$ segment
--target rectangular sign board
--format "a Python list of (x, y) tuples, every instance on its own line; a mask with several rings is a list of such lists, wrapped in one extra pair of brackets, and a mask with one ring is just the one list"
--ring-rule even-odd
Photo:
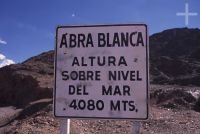
[(144, 24), (125, 24), (121, 25), (103, 25), (81, 26), (58, 26), (56, 33), (55, 60), (55, 78), (54, 101), (54, 114), (56, 117), (77, 118), (89, 118), (122, 119), (131, 119), (144, 120), (148, 118), (148, 82), (149, 77), (148, 70), (148, 37), (147, 26)]

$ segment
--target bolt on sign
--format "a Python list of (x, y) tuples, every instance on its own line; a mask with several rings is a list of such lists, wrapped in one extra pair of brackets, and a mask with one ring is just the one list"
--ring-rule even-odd
[(97, 118), (120, 119), (133, 119), (144, 120), (148, 118), (148, 81), (149, 77), (148, 70), (148, 37), (147, 26), (144, 24), (127, 24), (121, 25), (103, 25), (81, 26), (61, 26), (57, 27), (56, 34), (55, 59), (55, 78), (54, 101), (54, 113), (56, 117), (77, 118)]

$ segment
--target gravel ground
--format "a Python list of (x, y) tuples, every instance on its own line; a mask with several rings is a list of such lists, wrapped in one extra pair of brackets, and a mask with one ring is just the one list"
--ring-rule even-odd
[[(180, 110), (162, 109), (164, 108), (151, 107), (150, 118), (148, 121), (142, 121), (141, 133), (146, 134), (200, 134), (200, 113), (190, 110), (178, 111)], [(123, 120), (87, 120), (71, 119), (71, 134), (128, 134), (132, 134), (132, 127), (133, 121)], [(46, 112), (42, 111), (29, 118), (24, 119), (17, 121), (12, 122), (7, 129), (8, 133), (19, 134), (59, 134), (59, 119), (54, 119), (52, 112)]]
[[(142, 126), (141, 127), (141, 133), (144, 134), (200, 134), (200, 112), (198, 112), (186, 107), (170, 108), (163, 107), (161, 104), (157, 105), (156, 103), (151, 103), (150, 110), (150, 115), (149, 120), (141, 122)], [(60, 134), (60, 129), (59, 131), (60, 126), (59, 119), (53, 117), (52, 106), (51, 104), (45, 108), (27, 117), (21, 118), (15, 120), (9, 124), (0, 128), (0, 133), (3, 134)], [(127, 120), (94, 120), (96, 119), (91, 120), (71, 119), (71, 134), (128, 134), (132, 134), (132, 127), (133, 121)], [(163, 86), (153, 87), (158, 89), (162, 88), (163, 89), (178, 89), (176, 88), (171, 88)], [(169, 102), (169, 100), (166, 101)]]

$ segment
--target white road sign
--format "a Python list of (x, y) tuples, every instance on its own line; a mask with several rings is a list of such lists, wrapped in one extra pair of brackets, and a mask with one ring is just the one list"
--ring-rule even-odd
[(147, 26), (144, 24), (126, 24), (122, 25), (103, 25), (81, 26), (58, 26), (56, 33), (55, 62), (55, 78), (54, 101), (54, 113), (56, 117), (77, 118), (98, 118), (121, 119), (133, 119), (144, 120), (148, 118), (148, 81), (149, 77), (148, 70), (148, 37)]

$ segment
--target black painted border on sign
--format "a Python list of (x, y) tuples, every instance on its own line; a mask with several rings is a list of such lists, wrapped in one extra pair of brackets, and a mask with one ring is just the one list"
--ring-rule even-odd
[[(56, 32), (54, 54), (54, 81), (53, 98), (53, 112), (55, 117), (62, 118), (70, 118), (87, 119), (111, 119), (130, 120), (147, 120), (149, 117), (149, 43), (148, 28), (146, 24), (113, 24), (111, 25), (81, 25), (73, 26), (75, 25), (69, 26), (59, 26), (56, 28)], [(56, 75), (57, 57), (57, 45), (58, 47), (57, 41), (58, 29), (61, 28), (72, 28), (89, 27), (112, 27), (119, 26), (144, 26), (146, 30), (146, 70), (147, 68), (146, 73), (147, 71), (146, 78), (147, 78), (146, 81), (147, 88), (146, 90), (147, 94), (146, 94), (147, 101), (146, 105), (147, 109), (147, 114), (145, 118), (127, 118), (107, 117), (85, 117), (67, 116), (60, 116), (56, 115), (55, 111), (56, 107), (55, 103), (56, 99)]]

